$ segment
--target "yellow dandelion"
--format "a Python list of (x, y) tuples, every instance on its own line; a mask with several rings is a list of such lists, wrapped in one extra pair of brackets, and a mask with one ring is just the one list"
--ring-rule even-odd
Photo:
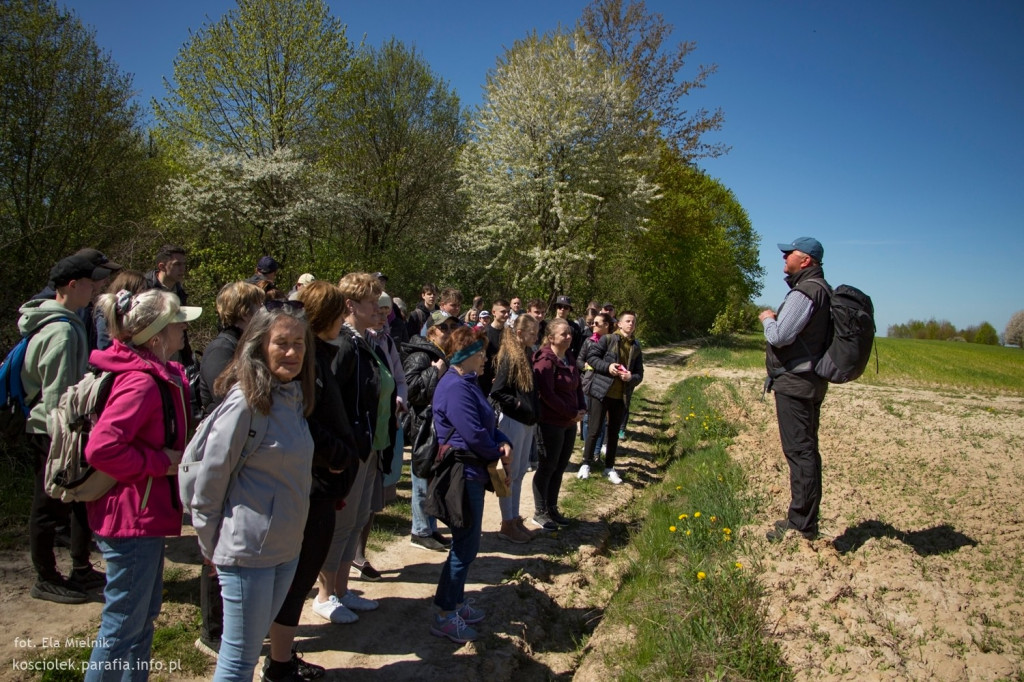
[(735, 567), (737, 570), (741, 570), (742, 568), (742, 564), (741, 562), (737, 562), (735, 563)]
[(706, 574), (703, 572), (699, 572), (698, 571), (697, 576), (698, 581), (702, 581), (706, 578)]
[(687, 530), (686, 533), (687, 536), (691, 535), (691, 530)]
[(690, 418), (695, 418), (696, 416), (694, 412), (691, 412), (689, 415)]
[(712, 523), (716, 522), (717, 518), (716, 516), (711, 516), (710, 518), (710, 522)]
[(701, 516), (701, 512), (697, 511), (693, 514), (694, 518), (698, 518)]
[(673, 525), (669, 527), (669, 531), (674, 533), (677, 529), (676, 526)]
[(723, 537), (722, 541), (725, 542), (730, 542), (731, 540), (731, 536), (729, 535), (723, 535)]
[(727, 528), (723, 528), (723, 533), (727, 535), (730, 535), (732, 531), (731, 530), (730, 528), (726, 527)]
[(687, 517), (686, 516), (685, 514), (680, 514), (678, 517), (679, 521)]

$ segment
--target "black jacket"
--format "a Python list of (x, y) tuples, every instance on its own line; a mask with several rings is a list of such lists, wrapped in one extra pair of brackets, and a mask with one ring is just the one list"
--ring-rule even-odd
[(536, 424), (539, 411), (539, 406), (536, 385), (528, 392), (510, 382), (508, 363), (500, 363), (497, 368), (490, 396), (491, 402), (499, 407), (504, 415), (528, 426)]
[[(359, 457), (339, 384), (334, 378), (339, 349), (317, 337), (315, 341), (316, 365), (316, 400), (314, 410), (307, 420), (314, 443), (313, 478), (310, 496), (314, 499), (344, 499), (351, 489), (359, 466)], [(341, 470), (341, 473), (332, 473), (330, 469)]]
[(338, 347), (338, 355), (334, 367), (334, 376), (340, 387), (343, 402), (352, 430), (353, 438), (360, 460), (366, 461), (372, 451), (373, 432), (376, 422), (379, 392), (379, 378), (376, 357), (368, 342), (347, 325), (343, 325), (340, 336), (333, 344)]
[(812, 311), (810, 319), (791, 344), (778, 348), (766, 343), (766, 368), (770, 377), (774, 377), (770, 388), (778, 393), (797, 398), (822, 400), (827, 392), (828, 382), (813, 371), (814, 363), (825, 353), (830, 336), (829, 332), (830, 314), (829, 308), (830, 290), (813, 282), (806, 282), (810, 279), (825, 280), (821, 266), (812, 266), (787, 277), (786, 281), (789, 286), (807, 296), (812, 302)]
[(437, 451), (437, 437), (432, 426), (432, 402), (435, 389), (441, 375), (432, 364), (436, 360), (445, 358), (444, 352), (431, 342), (422, 336), (416, 335), (403, 346), (404, 359), (403, 364), (408, 388), (409, 412), (404, 426), (406, 435), (411, 448), (411, 458), (413, 471), (418, 477), (425, 478), (429, 475), (429, 468)]
[(407, 328), (410, 339), (421, 334), (422, 328), (428, 318), (433, 311), (426, 308), (425, 304), (421, 301), (416, 307), (413, 312), (408, 315)]
[(215, 381), (232, 360), (242, 333), (242, 329), (232, 326), (222, 330), (206, 347), (200, 369), (199, 394), (204, 416), (209, 415), (224, 397), (213, 395), (213, 388)]
[[(619, 363), (619, 342), (623, 337), (615, 332), (604, 335), (597, 343), (592, 344), (586, 348), (585, 363), (590, 365), (594, 370), (593, 374), (590, 380), (589, 395), (598, 399), (604, 399), (616, 378), (609, 375), (608, 371), (611, 365)], [(634, 339), (626, 368), (632, 373), (632, 380), (623, 386), (623, 399), (628, 398), (637, 385), (643, 381), (643, 369), (642, 352), (639, 344)]]

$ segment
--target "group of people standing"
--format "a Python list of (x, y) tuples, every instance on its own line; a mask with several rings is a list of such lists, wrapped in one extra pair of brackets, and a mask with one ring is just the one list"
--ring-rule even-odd
[[(115, 479), (109, 492), (78, 510), (71, 578), (61, 577), (51, 548), (60, 520), (54, 504), (38, 491), (33, 511), (33, 559), (40, 577), (32, 596), (67, 603), (85, 601), (85, 591), (103, 586), (105, 605), (86, 680), (144, 678), (161, 601), (165, 538), (181, 534), (183, 510), (176, 478), (185, 451), (203, 450), (201, 466), (189, 507), (204, 561), (201, 582), (202, 635), (197, 645), (218, 657), (214, 680), (250, 680), (268, 632), (271, 650), (262, 670), (265, 681), (317, 679), (325, 670), (300, 658), (292, 645), (303, 606), (314, 584), (313, 612), (331, 623), (351, 623), (379, 605), (349, 589), (349, 577), (381, 578), (364, 555), (373, 513), (383, 509), (387, 481), (398, 480), (404, 439), (412, 448), (413, 545), (447, 553), (436, 591), (429, 631), (458, 643), (473, 640), (484, 613), (464, 597), (467, 574), (479, 547), (489, 463), (501, 461), (512, 493), (501, 499), (500, 538), (521, 544), (531, 538), (519, 506), (526, 471), (535, 461), (533, 526), (550, 531), (570, 522), (557, 507), (561, 485), (582, 419), (608, 424), (606, 475), (613, 484), (622, 482), (613, 468), (618, 431), (629, 396), (644, 375), (633, 313), (588, 315), (589, 337), (569, 317), (570, 299), (559, 296), (557, 317), (544, 321), (541, 301), (514, 317), (506, 301), (495, 301), (489, 314), (460, 319), (461, 292), (424, 287), (422, 306), (406, 318), (384, 291), (382, 273), (349, 273), (336, 285), (304, 275), (286, 297), (273, 285), (278, 263), (263, 257), (253, 278), (225, 285), (216, 300), (220, 332), (202, 356), (196, 401), (205, 420), (191, 442), (193, 402), (182, 358), (191, 353), (186, 328), (203, 310), (185, 305), (183, 249), (162, 247), (153, 277), (135, 276), (91, 249), (62, 260), (51, 273), (53, 300), (26, 304), (22, 311), (22, 330), (51, 325), (30, 347), (26, 386), (43, 390), (29, 426), (40, 462), (45, 460), (47, 408), (92, 365), (117, 375), (84, 454), (90, 465)], [(465, 492), (462, 524), (447, 539), (425, 508), (431, 466), (441, 448), (459, 458)], [(105, 576), (88, 562), (88, 529), (94, 530), (108, 570)], [(587, 433), (584, 468), (593, 465), (597, 427)]]

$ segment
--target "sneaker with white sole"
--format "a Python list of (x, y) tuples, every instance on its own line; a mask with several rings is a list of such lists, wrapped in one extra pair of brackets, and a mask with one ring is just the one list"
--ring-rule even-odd
[(622, 483), (622, 480), (618, 473), (613, 469), (605, 469), (604, 474), (608, 481), (615, 485), (618, 485)]
[(371, 611), (377, 609), (379, 605), (377, 601), (368, 599), (360, 596), (349, 590), (340, 599), (340, 603), (344, 606), (353, 611)]
[(483, 621), (485, 617), (485, 613), (483, 610), (472, 607), (471, 604), (474, 600), (470, 598), (461, 606), (456, 609), (456, 611), (466, 624), (472, 625)]
[(580, 467), (577, 473), (577, 478), (583, 480), (589, 479), (590, 473), (590, 467), (587, 463), (580, 466)]
[(476, 640), (478, 637), (478, 633), (464, 621), (457, 611), (453, 611), (449, 616), (443, 616), (439, 614), (434, 615), (432, 624), (430, 630), (431, 634), (441, 637), (447, 637), (450, 641), (461, 644)]
[(358, 615), (342, 604), (340, 600), (332, 594), (326, 602), (320, 602), (318, 597), (314, 597), (313, 604), (313, 612), (328, 621), (333, 623), (346, 624), (358, 621)]
[(601, 455), (603, 456), (607, 454), (607, 446), (606, 444), (602, 444), (600, 451)]

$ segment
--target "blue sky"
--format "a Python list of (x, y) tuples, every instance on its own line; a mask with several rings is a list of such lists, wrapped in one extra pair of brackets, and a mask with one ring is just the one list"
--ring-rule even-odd
[[(825, 245), (824, 271), (831, 282), (855, 284), (873, 297), (880, 335), (891, 324), (934, 317), (962, 327), (988, 321), (1001, 333), (1011, 315), (1024, 307), (1024, 135), (1024, 4), (1015, 0), (964, 2), (941, 0), (810, 2), (648, 0), (647, 6), (676, 27), (672, 39), (698, 43), (689, 64), (716, 64), (719, 70), (686, 106), (724, 109), (726, 125), (713, 139), (732, 146), (729, 154), (700, 164), (734, 191), (761, 237), (761, 261), (767, 272), (760, 301), (775, 307), (785, 295), (781, 255), (774, 245), (804, 235), (815, 236)], [(504, 49), (533, 29), (540, 31), (574, 23), (586, 3), (578, 0), (448, 1), (330, 2), (332, 12), (347, 24), (350, 38), (378, 45), (392, 36), (417, 47), (435, 71), (455, 88), (466, 106), (479, 103), (486, 74)], [(192, 30), (235, 5), (223, 0), (145, 2), (118, 0), (75, 0), (65, 4), (76, 11), (123, 70), (134, 74), (142, 103), (164, 95), (161, 77), (172, 75), (172, 61)]]

